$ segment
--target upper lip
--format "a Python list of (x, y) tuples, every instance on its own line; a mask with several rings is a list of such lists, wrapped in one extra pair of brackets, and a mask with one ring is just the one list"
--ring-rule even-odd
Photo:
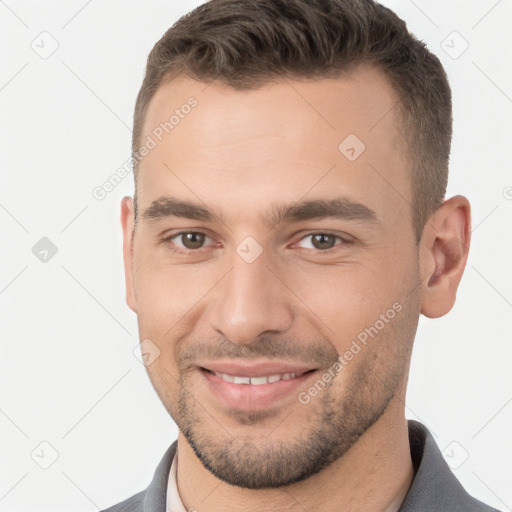
[(297, 376), (314, 369), (303, 365), (279, 362), (245, 363), (226, 361), (218, 361), (214, 362), (206, 362), (199, 367), (212, 371), (237, 376), (255, 377), (291, 373), (295, 373)]

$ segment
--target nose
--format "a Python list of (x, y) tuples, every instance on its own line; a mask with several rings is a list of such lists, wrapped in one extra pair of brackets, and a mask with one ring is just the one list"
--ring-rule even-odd
[(215, 289), (215, 299), (211, 302), (210, 319), (210, 324), (212, 328), (221, 333), (235, 344), (249, 344), (268, 331), (275, 333), (286, 331), (292, 323), (293, 315), (290, 302), (293, 295), (278, 274), (269, 267), (267, 259), (262, 255), (250, 264), (236, 253), (233, 255), (231, 269)]

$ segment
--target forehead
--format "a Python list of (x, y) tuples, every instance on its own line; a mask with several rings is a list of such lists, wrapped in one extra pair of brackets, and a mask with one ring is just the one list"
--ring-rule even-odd
[(138, 190), (139, 209), (149, 208), (152, 202), (165, 195), (174, 196), (209, 205), (215, 210), (237, 219), (248, 218), (254, 213), (255, 220), (272, 204), (292, 203), (309, 197), (324, 198), (343, 196), (367, 205), (384, 221), (410, 215), (411, 187), (400, 129), (399, 101), (395, 91), (381, 71), (369, 66), (361, 66), (345, 76), (335, 79), (303, 80), (282, 79), (251, 90), (236, 90), (219, 83), (204, 84), (182, 76), (160, 87), (149, 104), (140, 141), (151, 148), (139, 163)]

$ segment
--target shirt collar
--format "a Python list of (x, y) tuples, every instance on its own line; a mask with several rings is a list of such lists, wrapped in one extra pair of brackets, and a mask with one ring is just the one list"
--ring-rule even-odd
[(184, 506), (178, 491), (177, 486), (176, 470), (177, 464), (178, 454), (177, 451), (173, 459), (169, 473), (169, 477), (167, 489), (166, 507), (166, 512), (187, 512)]

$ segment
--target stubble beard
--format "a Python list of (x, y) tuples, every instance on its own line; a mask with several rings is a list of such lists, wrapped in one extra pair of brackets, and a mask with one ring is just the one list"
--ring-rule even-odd
[[(379, 382), (378, 361), (376, 356), (357, 367), (351, 376), (349, 385), (341, 397), (332, 396), (333, 387), (325, 388), (308, 405), (297, 405), (297, 407), (313, 407), (306, 417), (314, 419), (304, 424), (300, 434), (287, 435), (283, 428), (286, 419), (265, 437), (256, 438), (252, 435), (232, 435), (227, 429), (223, 429), (218, 417), (213, 419), (195, 399), (188, 386), (182, 385), (177, 407), (171, 415), (203, 466), (219, 479), (231, 485), (249, 489), (262, 489), (282, 487), (304, 480), (318, 473), (345, 454), (372, 425), (382, 416), (403, 380), (406, 364), (399, 364)], [(231, 417), (242, 425), (259, 424), (277, 413), (273, 408), (265, 411), (234, 411)]]

